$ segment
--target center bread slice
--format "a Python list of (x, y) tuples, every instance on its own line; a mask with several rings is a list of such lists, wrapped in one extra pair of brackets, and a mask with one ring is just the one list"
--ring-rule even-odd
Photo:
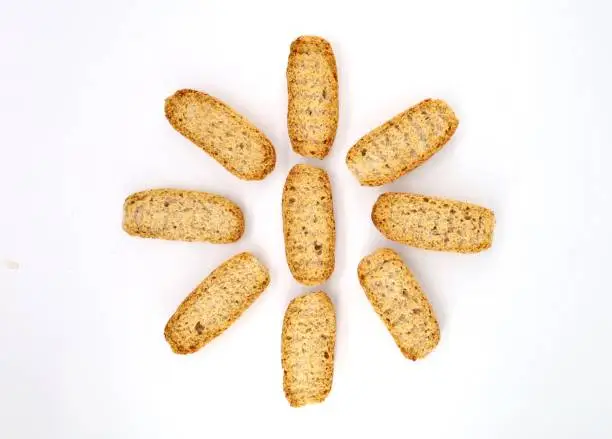
[(327, 280), (333, 272), (335, 264), (335, 224), (331, 186), (328, 175), (323, 169), (303, 164), (298, 164), (292, 168), (287, 177), (282, 196), (282, 209), (286, 256), (289, 268), (294, 278), (299, 282), (305, 285), (315, 285), (320, 284)]

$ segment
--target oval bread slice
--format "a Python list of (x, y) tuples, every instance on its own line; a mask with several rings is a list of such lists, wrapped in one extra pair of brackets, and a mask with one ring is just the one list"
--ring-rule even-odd
[(487, 249), (491, 246), (495, 221), (494, 213), (489, 209), (469, 203), (435, 197), (406, 193), (384, 193), (377, 200), (372, 211), (372, 221), (379, 231), (388, 239), (415, 247), (432, 250), (466, 253), (474, 253)]
[(314, 292), (295, 298), (289, 305), (286, 311), (283, 323), (281, 353), (284, 374), (283, 381), (285, 395), (291, 406), (298, 407), (306, 404), (323, 402), (331, 390), (333, 376), (336, 327), (336, 319), (333, 305), (327, 294), (323, 292)]
[(210, 155), (230, 172), (242, 180), (260, 180), (267, 176), (274, 168), (276, 160), (275, 151), (273, 146), (266, 136), (245, 118), (221, 101), (205, 93), (188, 89), (178, 91), (172, 96), (166, 99), (165, 106), (165, 113), (168, 120), (177, 131)]
[(416, 360), (424, 357), (434, 349), (439, 342), (440, 334), (439, 326), (429, 302), (411, 272), (397, 253), (390, 249), (384, 248), (376, 251), (362, 259), (358, 267), (359, 280), (368, 299), (376, 312), (385, 324), (404, 356), (412, 360)]
[(217, 268), (187, 296), (169, 320), (164, 331), (165, 337), (174, 352), (178, 354), (187, 354), (195, 352), (219, 335), (238, 319), (243, 313), (259, 296), (268, 286), (270, 279), (268, 270), (255, 256), (249, 253), (240, 253), (226, 261)]
[(314, 36), (303, 36), (296, 39), (291, 45), (286, 74), (288, 89), (288, 129), (291, 142), (294, 151), (302, 156), (323, 159), (328, 153), (334, 141), (338, 123), (339, 108), (337, 71), (335, 58), (331, 45), (325, 39)]
[(424, 162), (445, 145), (454, 133), (458, 125), (458, 121), (453, 111), (446, 102), (439, 100), (427, 99), (401, 113), (364, 136), (349, 151), (346, 158), (346, 162), (349, 168), (362, 185), (369, 186), (380, 186), (391, 182), (401, 177)]
[(331, 187), (329, 177), (323, 169), (302, 164), (293, 167), (289, 173), (284, 188), (282, 202), (283, 221), (286, 256), (289, 268), (294, 278), (299, 282), (305, 285), (316, 285), (322, 283), (330, 277), (334, 269), (335, 261), (335, 225)]
[(244, 233), (244, 218), (241, 209), (233, 202), (221, 196), (203, 192), (173, 189), (153, 189), (132, 194), (124, 202), (123, 228), (128, 234), (148, 238), (154, 238), (170, 240), (193, 241), (216, 243), (231, 243), (237, 241)]

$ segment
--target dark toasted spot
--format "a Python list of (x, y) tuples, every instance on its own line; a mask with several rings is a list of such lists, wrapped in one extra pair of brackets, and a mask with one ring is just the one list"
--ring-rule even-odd
[(195, 326), (195, 331), (200, 335), (202, 334), (204, 330), (204, 326), (198, 321)]

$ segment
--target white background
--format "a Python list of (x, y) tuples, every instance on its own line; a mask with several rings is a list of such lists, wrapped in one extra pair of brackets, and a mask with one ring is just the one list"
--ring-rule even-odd
[[(0, 438), (115, 438), (336, 437), (489, 438), (608, 438), (612, 436), (611, 255), (612, 39), (610, 1), (351, 1), (110, 1), (1, 1), (0, 12)], [(291, 410), (283, 396), (279, 330), (289, 299), (308, 290), (293, 282), (284, 258), (280, 204), (282, 186), (289, 167), (304, 160), (290, 150), (286, 129), (286, 63), (291, 40), (302, 34), (322, 35), (333, 44), (339, 66), (341, 117), (333, 152), (322, 164), (332, 177), (338, 234), (336, 271), (324, 288), (335, 300), (338, 322), (334, 387), (324, 404)], [(370, 209), (378, 194), (388, 189), (452, 197), (485, 205), (496, 211), (497, 225), (493, 249), (477, 255), (444, 254), (397, 246), (433, 303), (442, 327), (441, 343), (429, 357), (416, 363), (404, 359), (359, 287), (355, 269), (360, 258), (386, 242), (370, 223)], [(344, 164), (345, 152), (366, 132), (427, 96), (447, 99), (461, 120), (453, 140), (425, 165), (385, 188), (360, 188)], [(207, 91), (230, 104), (262, 129), (277, 147), (276, 170), (262, 182), (241, 182), (173, 130), (163, 116), (164, 98), (185, 86)], [(184, 297), (220, 262), (242, 250), (252, 250), (271, 268), (272, 284), (235, 325), (200, 352), (190, 356), (174, 356), (163, 337), (164, 324)], [(221, 246), (129, 238), (121, 229), (122, 202), (133, 191), (166, 186), (218, 192), (240, 203), (247, 217), (247, 235), (236, 244)]]

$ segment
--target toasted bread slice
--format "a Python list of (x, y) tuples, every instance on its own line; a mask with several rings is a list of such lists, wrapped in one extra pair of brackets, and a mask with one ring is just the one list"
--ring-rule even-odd
[(492, 244), (493, 232), (495, 224), (494, 214), (491, 210), (474, 204), (441, 198), (407, 193), (384, 193), (377, 200), (372, 211), (372, 221), (380, 232), (389, 239), (415, 247), (432, 250), (466, 253), (475, 253), (489, 248)]
[(302, 164), (293, 167), (289, 173), (284, 188), (282, 202), (283, 221), (286, 255), (288, 264), (293, 277), (299, 282), (305, 285), (316, 285), (322, 283), (330, 277), (334, 269), (335, 263), (335, 225), (331, 187), (329, 177), (323, 169)]
[(337, 69), (334, 55), (331, 45), (322, 38), (314, 36), (301, 36), (291, 44), (290, 52), (286, 74), (288, 87), (288, 129), (291, 142), (294, 151), (302, 156), (323, 159), (328, 153), (334, 141), (338, 123), (339, 106)]
[(129, 235), (151, 238), (186, 241), (195, 241), (215, 243), (231, 243), (237, 241), (244, 233), (244, 217), (242, 211), (235, 203), (221, 196), (203, 192), (173, 189), (153, 189), (132, 194), (125, 201), (124, 205), (123, 228)]
[(194, 289), (181, 304), (169, 320), (165, 328), (165, 337), (174, 352), (178, 354), (189, 354), (197, 351), (232, 325), (259, 296), (269, 284), (270, 279), (268, 270), (255, 256), (249, 253), (240, 253), (226, 261), (210, 273), (208, 277)]
[(333, 376), (336, 327), (336, 319), (333, 304), (325, 292), (316, 292), (303, 295), (294, 299), (289, 305), (286, 311), (283, 324), (281, 354), (284, 374), (283, 381), (285, 395), (291, 406), (298, 407), (306, 404), (323, 402), (331, 390)]
[(411, 272), (401, 259), (399, 255), (391, 249), (384, 248), (376, 251), (362, 259), (358, 267), (359, 280), (365, 292), (375, 311), (384, 322), (404, 356), (412, 360), (423, 358), (433, 350), (439, 342), (440, 334), (439, 326), (431, 306)]
[(364, 136), (349, 151), (346, 158), (346, 162), (349, 168), (363, 186), (379, 186), (392, 182), (423, 163), (444, 146), (454, 133), (458, 125), (458, 121), (453, 111), (446, 102), (439, 100), (427, 99), (403, 112)]
[(221, 101), (205, 93), (188, 89), (184, 89), (167, 98), (165, 104), (165, 113), (168, 120), (177, 131), (210, 155), (230, 172), (239, 178), (245, 180), (260, 180), (267, 176), (275, 167), (276, 157), (274, 147), (264, 134), (245, 118)]

